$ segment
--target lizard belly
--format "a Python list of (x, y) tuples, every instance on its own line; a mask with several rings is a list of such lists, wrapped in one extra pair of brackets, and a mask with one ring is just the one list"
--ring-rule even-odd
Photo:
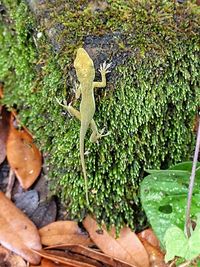
[(85, 95), (87, 96), (82, 95), (82, 98), (80, 106), (81, 119), (82, 121), (86, 121), (90, 122), (93, 118), (95, 111), (95, 104), (94, 97), (93, 95), (89, 96), (91, 95)]

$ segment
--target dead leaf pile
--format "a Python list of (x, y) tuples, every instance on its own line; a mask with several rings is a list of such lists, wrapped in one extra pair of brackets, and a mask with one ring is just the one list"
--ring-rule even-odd
[(25, 261), (24, 259), (23, 261), (23, 258), (14, 253), (11, 252), (5, 248), (1, 246), (0, 247), (0, 266), (4, 266), (21, 267), (27, 267), (27, 265)]
[(37, 250), (41, 249), (40, 237), (37, 229), (33, 223), (25, 216), (23, 212), (18, 209), (4, 194), (5, 193), (0, 192), (0, 244), (4, 247), (10, 250), (23, 258), (29, 262), (37, 265), (40, 261), (40, 257), (33, 252), (32, 249), (36, 249)]
[[(0, 164), (5, 160), (6, 156), (10, 167), (10, 172), (8, 185), (7, 192), (7, 196), (10, 197), (14, 180), (15, 175), (23, 189), (28, 189), (35, 181), (39, 175), (41, 170), (42, 160), (41, 154), (34, 142), (33, 138), (29, 132), (25, 127), (19, 127), (19, 122), (16, 113), (13, 109), (11, 112), (7, 110), (5, 106), (0, 105)], [(0, 84), (0, 100), (3, 96), (3, 86), (4, 85)]]
[[(164, 262), (164, 254), (160, 249), (158, 240), (150, 228), (137, 235), (129, 227), (124, 227), (116, 238), (116, 230), (113, 226), (108, 232), (104, 226), (99, 226), (95, 219), (88, 215), (82, 223), (85, 229), (80, 228), (77, 222), (71, 221), (58, 221), (47, 225), (38, 230), (32, 221), (19, 209), (14, 205), (10, 199), (14, 178), (16, 176), (22, 188), (26, 190), (33, 184), (39, 175), (41, 169), (42, 159), (41, 154), (35, 145), (32, 136), (25, 127), (19, 127), (19, 123), (17, 117), (16, 112), (7, 110), (6, 107), (0, 105), (0, 165), (7, 158), (10, 168), (9, 180), (6, 195), (0, 191), (0, 266), (25, 267), (25, 266), (48, 267), (102, 267), (106, 266), (111, 267), (164, 267), (168, 266)], [(3, 87), (0, 83), (0, 98), (3, 98)]]
[(151, 230), (147, 230), (138, 235), (125, 226), (120, 232), (119, 237), (115, 237), (115, 229), (113, 228), (108, 232), (104, 227), (100, 228), (96, 221), (89, 215), (84, 219), (83, 224), (87, 232), (79, 227), (77, 222), (71, 221), (58, 221), (45, 226), (38, 230), (32, 222), (28, 219), (24, 213), (20, 210), (0, 191), (0, 263), (12, 262), (17, 261), (12, 266), (24, 266), (24, 260), (28, 263), (42, 267), (60, 267), (64, 266), (87, 267), (116, 266), (127, 267), (162, 267), (166, 266), (163, 260), (164, 255), (160, 250), (158, 242), (155, 236)]
[(87, 233), (81, 230), (76, 222), (68, 221), (60, 221), (47, 225), (39, 230), (42, 245), (46, 247), (39, 251), (33, 250), (43, 258), (40, 267), (59, 266), (57, 267), (68, 266), (86, 267), (103, 266), (111, 266), (115, 267), (119, 266), (124, 267), (164, 267), (168, 266), (164, 262), (164, 255), (160, 249), (158, 240), (151, 229), (146, 230), (137, 235), (127, 227), (125, 227), (121, 230), (118, 238), (116, 238), (114, 227), (109, 232), (103, 227), (100, 228), (96, 221), (89, 215), (83, 220), (83, 225), (87, 232)]

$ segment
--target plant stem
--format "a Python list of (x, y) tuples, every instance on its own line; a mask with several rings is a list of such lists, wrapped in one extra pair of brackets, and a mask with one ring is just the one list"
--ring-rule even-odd
[(12, 190), (14, 185), (15, 179), (15, 174), (12, 168), (10, 168), (8, 180), (8, 184), (7, 186), (5, 195), (10, 199), (11, 199)]
[(189, 189), (188, 193), (187, 206), (186, 211), (185, 228), (185, 232), (188, 238), (191, 236), (190, 228), (191, 224), (190, 217), (190, 213), (191, 205), (192, 195), (194, 184), (196, 170), (197, 160), (198, 162), (198, 157), (200, 146), (200, 120), (198, 117), (198, 123), (197, 138), (196, 143), (194, 156), (193, 161), (192, 170), (190, 178)]
[(177, 266), (179, 267), (187, 267), (191, 266), (191, 261), (187, 261), (183, 263), (179, 265)]

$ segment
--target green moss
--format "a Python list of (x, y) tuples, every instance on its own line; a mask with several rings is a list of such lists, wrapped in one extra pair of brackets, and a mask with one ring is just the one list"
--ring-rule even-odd
[(5, 96), (4, 102), (10, 106), (17, 105), (21, 121), (29, 127), (43, 151), (46, 153), (52, 190), (58, 194), (66, 204), (72, 216), (81, 219), (87, 211), (86, 207), (84, 183), (79, 156), (79, 132), (80, 124), (63, 111), (55, 100), (55, 96), (63, 99), (65, 91), (67, 99), (71, 97), (73, 84), (70, 72), (74, 57), (74, 51), (83, 42), (86, 35), (99, 35), (121, 30), (124, 36), (118, 38), (118, 53), (130, 52), (125, 64), (119, 64), (111, 73), (106, 91), (102, 89), (107, 94), (101, 94), (97, 90), (97, 108), (95, 119), (100, 129), (104, 127), (112, 133), (101, 140), (99, 144), (89, 144), (89, 132), (85, 144), (87, 149), (90, 153), (86, 157), (89, 185), (91, 207), (94, 213), (100, 221), (104, 221), (109, 225), (114, 224), (118, 226), (127, 223), (131, 225), (141, 221), (139, 204), (138, 187), (145, 168), (157, 168), (178, 162), (189, 157), (193, 146), (193, 135), (192, 130), (194, 114), (199, 102), (199, 57), (198, 14), (199, 10), (197, 6), (191, 3), (175, 6), (169, 1), (111, 1), (107, 1), (107, 7), (102, 11), (95, 11), (94, 7), (86, 1), (77, 1), (75, 6), (72, 1), (65, 1), (62, 9), (63, 1), (59, 1), (57, 10), (49, 5), (49, 21), (46, 25), (47, 31), (58, 25), (63, 25), (63, 30), (58, 33), (53, 41), (61, 44), (60, 50), (53, 54), (43, 32), (43, 37), (38, 39), (34, 31), (34, 21), (31, 17), (23, 1), (12, 1), (4, 0), (11, 21), (2, 19), (0, 41), (3, 47), (0, 56), (0, 79), (4, 80), (6, 84)]
[(0, 59), (0, 79), (5, 82), (6, 87), (4, 96), (4, 103), (8, 105), (8, 107), (14, 107), (25, 111), (27, 105), (26, 100), (32, 97), (32, 83), (35, 78), (34, 61), (36, 57), (36, 53), (32, 37), (32, 33), (34, 21), (30, 15), (27, 6), (23, 2), (18, 5), (16, 1), (9, 1), (5, 7), (5, 11), (6, 13), (1, 16), (0, 25), (0, 44), (1, 48)]

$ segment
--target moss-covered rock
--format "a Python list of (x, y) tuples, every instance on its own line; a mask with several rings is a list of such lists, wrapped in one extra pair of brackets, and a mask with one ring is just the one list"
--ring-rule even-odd
[(91, 207), (98, 219), (119, 226), (125, 223), (132, 224), (143, 220), (139, 215), (138, 187), (145, 168), (157, 168), (178, 162), (190, 156), (194, 137), (192, 131), (194, 115), (199, 102), (199, 47), (198, 22), (199, 7), (192, 1), (174, 5), (174, 1), (133, 1), (111, 0), (100, 2), (80, 0), (76, 1), (56, 1), (56, 7), (54, 0), (40, 6), (40, 1), (30, 1), (32, 10), (36, 15), (36, 20), (31, 16), (26, 3), (22, 1), (3, 0), (0, 30), (0, 43), (1, 47), (0, 62), (0, 79), (5, 82), (5, 95), (4, 102), (9, 106), (16, 106), (19, 110), (20, 120), (29, 127), (46, 155), (52, 190), (61, 196), (62, 200), (67, 204), (72, 216), (81, 219), (87, 211), (86, 207), (84, 183), (79, 156), (79, 134), (80, 124), (66, 113), (55, 101), (55, 96), (62, 100), (65, 96), (69, 102), (72, 97), (75, 77), (72, 65), (76, 48), (83, 45), (94, 60), (96, 70), (103, 60), (113, 61), (111, 73), (108, 77), (108, 85), (106, 89), (97, 90), (96, 95), (97, 109), (94, 117), (100, 129), (104, 127), (112, 133), (97, 144), (90, 144), (87, 137), (85, 145), (89, 153), (86, 157)]

